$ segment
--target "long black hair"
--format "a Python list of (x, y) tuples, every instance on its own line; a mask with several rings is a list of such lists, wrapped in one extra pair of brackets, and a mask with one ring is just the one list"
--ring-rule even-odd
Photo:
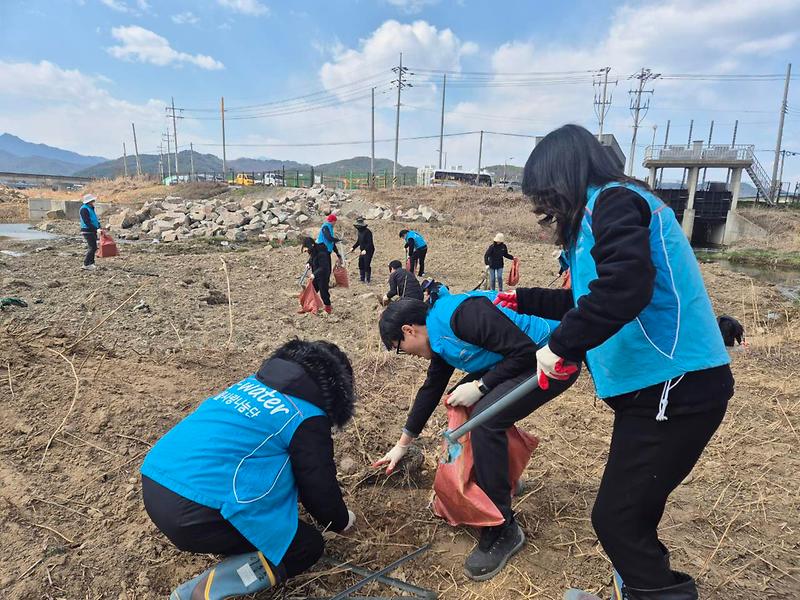
[(556, 243), (564, 247), (569, 246), (575, 239), (579, 230), (587, 200), (586, 191), (590, 185), (600, 186), (613, 181), (626, 181), (633, 182), (645, 189), (649, 189), (645, 183), (626, 176), (621, 166), (612, 158), (610, 154), (588, 130), (578, 125), (567, 124), (549, 133), (533, 149), (524, 167), (522, 189), (523, 193), (530, 198), (534, 206), (534, 212), (543, 216), (542, 223), (556, 222)]

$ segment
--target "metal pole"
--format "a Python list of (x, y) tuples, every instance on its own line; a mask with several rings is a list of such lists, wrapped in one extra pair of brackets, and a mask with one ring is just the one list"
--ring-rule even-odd
[(125, 143), (123, 141), (123, 157), (124, 177), (126, 178), (128, 177), (127, 162), (127, 156)]
[(221, 97), (221, 113), (222, 135), (223, 162), (223, 180), (227, 183), (227, 174), (226, 153), (225, 130), (224, 111), (225, 113), (224, 104), (224, 97)]
[(606, 99), (608, 79), (608, 74), (610, 70), (610, 67), (606, 67), (604, 70), (604, 77), (602, 99), (602, 104), (600, 108), (599, 129), (598, 139), (602, 144), (602, 140), (604, 125), (604, 121), (606, 109), (607, 100)]
[(783, 98), (780, 109), (778, 132), (775, 154), (773, 165), (772, 183), (773, 191), (773, 196), (778, 180), (778, 174), (779, 162), (785, 118), (785, 115), (787, 111), (787, 102), (790, 78), (791, 78), (791, 63), (788, 63)]
[(439, 155), (438, 168), (442, 169), (443, 138), (445, 111), (446, 78), (446, 74), (443, 75), (442, 98), (441, 116), (440, 129), (440, 134)]
[[(688, 138), (687, 144), (687, 148), (691, 147), (692, 136), (693, 130), (693, 119), (691, 119), (690, 122)], [(687, 173), (687, 169), (684, 168), (682, 178), (681, 185), (680, 189), (682, 189), (685, 181)]]
[(193, 143), (190, 142), (190, 162), (191, 176), (191, 180), (195, 180), (195, 175), (193, 157)]
[(177, 141), (176, 120), (176, 116), (174, 104), (174, 97), (172, 97), (172, 110), (173, 132), (173, 138), (175, 150), (175, 168), (176, 182), (179, 178), (178, 155), (178, 145)]
[(402, 53), (401, 51), (399, 61), (397, 87), (398, 87), (396, 113), (396, 130), (395, 143), (394, 158), (392, 174), (392, 187), (396, 187), (399, 141), (400, 104), (403, 72), (402, 61)]
[(478, 164), (476, 179), (476, 185), (480, 185), (480, 173), (481, 169), (482, 151), (483, 130), (481, 129), (480, 134)]
[(736, 140), (738, 128), (738, 118), (735, 122), (733, 132), (732, 138), (731, 147), (734, 147), (736, 143)]
[(167, 126), (166, 136), (167, 148), (167, 152), (166, 159), (168, 170), (168, 175), (171, 180), (172, 175), (170, 157), (171, 151), (170, 140), (170, 136), (169, 131)]
[(375, 150), (375, 90), (374, 86), (371, 90), (372, 107), (371, 110), (371, 148), (370, 171), (370, 180), (369, 189), (375, 189), (375, 174), (374, 170)]
[(141, 176), (141, 166), (140, 159), (138, 151), (137, 136), (136, 138), (135, 124), (131, 122), (133, 133), (134, 143), (136, 159), (137, 176)]
[[(668, 119), (666, 126), (664, 141), (665, 148), (668, 144), (669, 134), (670, 130), (671, 120)], [(663, 181), (664, 168), (662, 168), (659, 173), (658, 182), (658, 187), (660, 188)]]
[(636, 99), (634, 108), (634, 120), (633, 133), (631, 145), (629, 166), (628, 169), (628, 176), (632, 176), (634, 167), (636, 143), (639, 125), (639, 115), (641, 108), (641, 97), (646, 79), (645, 78), (645, 72), (643, 68), (639, 75), (639, 86), (636, 92)]
[(163, 142), (159, 144), (159, 173), (161, 180), (162, 184), (163, 182), (164, 177), (163, 166)]
[[(711, 120), (708, 141), (706, 146), (710, 147), (712, 139), (713, 132), (714, 126), (714, 120)], [(707, 168), (704, 168), (703, 173), (702, 183), (705, 184), (706, 180), (706, 178)]]

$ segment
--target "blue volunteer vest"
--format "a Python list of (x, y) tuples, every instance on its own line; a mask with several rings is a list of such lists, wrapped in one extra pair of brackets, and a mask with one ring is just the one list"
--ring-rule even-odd
[(650, 237), (651, 258), (656, 271), (652, 301), (636, 318), (599, 346), (588, 351), (586, 358), (599, 397), (606, 398), (634, 391), (672, 379), (687, 372), (701, 370), (728, 364), (729, 360), (695, 256), (671, 208), (652, 193), (631, 183), (612, 182), (601, 187), (592, 186), (587, 191), (587, 203), (580, 230), (574, 243), (566, 254), (570, 268), (574, 301), (589, 293), (589, 284), (597, 278), (596, 266), (591, 252), (595, 242), (592, 232), (592, 212), (601, 191), (616, 187), (625, 187), (636, 193), (646, 201), (651, 210)]
[(304, 400), (283, 394), (263, 384), (254, 376), (250, 376), (200, 404), (196, 410), (177, 424), (158, 441), (148, 453), (141, 468), (141, 473), (185, 498), (217, 510), (249, 541), (275, 565), (281, 561), (296, 533), (298, 518), (298, 494), (289, 458), (288, 447), (297, 428), (306, 418), (325, 414), (321, 409)]
[[(452, 315), (461, 303), (470, 297), (483, 296), (494, 302), (497, 292), (475, 291), (460, 294), (446, 294), (439, 297), (429, 311), (426, 321), (427, 332), (432, 350), (450, 365), (468, 373), (479, 372), (493, 367), (502, 360), (503, 356), (457, 338), (450, 324)], [(521, 315), (510, 309), (497, 306), (495, 307), (509, 318), (539, 347), (543, 346), (548, 340), (552, 331), (558, 326), (559, 322), (530, 315)]]
[(327, 240), (323, 232), (327, 229), (330, 233), (330, 237), (333, 238), (334, 236), (334, 231), (332, 223), (328, 222), (324, 222), (322, 226), (317, 237), (316, 242), (321, 243), (325, 245), (329, 253), (334, 252), (334, 243)]
[(415, 248), (421, 248), (427, 246), (425, 239), (418, 233), (412, 230), (409, 230), (405, 237), (405, 240), (407, 243), (409, 239), (413, 239), (415, 244)]
[(88, 224), (84, 218), (83, 210), (79, 210), (79, 217), (80, 221), (81, 229), (92, 229), (92, 227), (99, 229), (100, 225), (99, 220), (97, 216), (94, 208), (88, 204), (84, 204), (81, 208), (87, 208), (89, 213), (90, 221), (92, 221)]

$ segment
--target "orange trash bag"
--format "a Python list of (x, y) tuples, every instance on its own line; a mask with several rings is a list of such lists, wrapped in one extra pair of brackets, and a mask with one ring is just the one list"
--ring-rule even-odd
[(519, 258), (514, 258), (508, 275), (507, 282), (508, 286), (516, 286), (519, 282), (520, 277), (519, 270)]
[(301, 308), (300, 312), (308, 312), (315, 313), (323, 308), (323, 303), (321, 298), (313, 286), (313, 280), (309, 279), (304, 289), (299, 296)]
[(97, 252), (97, 256), (102, 258), (118, 256), (118, 249), (112, 237), (108, 233), (101, 231), (99, 235), (99, 247)]
[[(473, 457), (470, 434), (460, 440), (463, 446), (461, 454), (451, 463), (439, 464), (434, 481), (434, 497), (432, 508), (435, 515), (444, 519), (452, 526), (463, 525), (481, 527), (503, 524), (503, 517), (495, 505), (477, 484), (473, 466)], [(512, 425), (507, 431), (509, 459), (509, 478), (513, 494), (518, 482), (539, 442), (538, 438)], [(448, 429), (453, 429), (463, 424), (468, 418), (470, 411), (463, 407), (448, 407)], [(447, 443), (443, 440), (443, 451), (447, 450)]]
[(333, 272), (334, 279), (337, 287), (345, 288), (349, 288), (349, 276), (346, 268), (342, 265), (338, 265), (334, 267)]

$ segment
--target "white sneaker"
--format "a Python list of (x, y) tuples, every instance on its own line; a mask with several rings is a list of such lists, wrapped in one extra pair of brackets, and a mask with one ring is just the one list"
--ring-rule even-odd
[(84, 265), (81, 267), (83, 271), (84, 270), (91, 271), (96, 270), (96, 266), (95, 264), (91, 264), (89, 265)]

